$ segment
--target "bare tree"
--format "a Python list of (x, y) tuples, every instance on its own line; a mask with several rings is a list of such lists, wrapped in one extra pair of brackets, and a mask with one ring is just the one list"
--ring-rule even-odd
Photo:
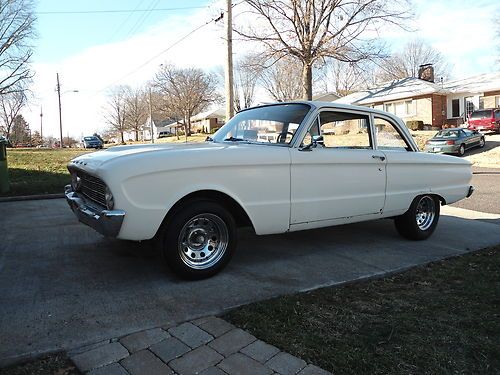
[(347, 63), (336, 60), (331, 60), (320, 70), (321, 79), (317, 80), (321, 82), (321, 86), (324, 92), (328, 92), (333, 91), (340, 96), (345, 96), (351, 93), (365, 88), (370, 85), (371, 78), (374, 73), (374, 66), (368, 61), (357, 63)]
[(191, 135), (191, 117), (196, 114), (206, 109), (211, 104), (220, 100), (220, 96), (217, 91), (217, 79), (215, 74), (208, 74), (197, 68), (186, 68), (182, 69), (168, 64), (162, 66), (160, 70), (155, 77), (155, 85), (158, 92), (163, 98), (163, 103), (164, 113), (168, 114), (170, 118), (183, 119), (185, 126), (185, 136)]
[[(298, 60), (302, 66), (302, 95), (304, 99), (312, 99), (312, 75), (313, 65), (323, 59), (331, 58), (346, 62), (357, 62), (381, 55), (382, 49), (378, 44), (375, 31), (386, 24), (400, 25), (410, 16), (408, 0), (394, 0), (390, 2), (383, 0), (245, 0), (253, 16), (251, 25), (235, 31), (246, 39), (263, 43), (266, 49), (265, 53), (267, 57), (276, 60), (288, 55)], [(374, 35), (371, 39), (367, 35)]]
[(109, 94), (108, 104), (104, 115), (106, 123), (110, 126), (109, 130), (111, 134), (116, 135), (120, 135), (121, 143), (125, 143), (124, 137), (124, 133), (129, 130), (127, 125), (126, 118), (126, 96), (129, 88), (125, 86), (119, 86), (112, 88)]
[(8, 139), (11, 133), (12, 127), (17, 116), (26, 103), (27, 98), (24, 91), (14, 91), (6, 94), (0, 95), (0, 118), (2, 125), (2, 129)]
[(262, 73), (262, 68), (254, 63), (255, 55), (249, 54), (243, 57), (238, 61), (236, 63), (234, 86), (235, 108), (238, 111), (250, 107), (253, 103), (255, 96), (255, 90), (258, 80)]
[(260, 81), (263, 87), (275, 101), (287, 101), (300, 98), (302, 93), (301, 67), (297, 60), (290, 58), (282, 58), (272, 65), (262, 70)]
[(0, 3), (0, 95), (2, 95), (22, 90), (33, 75), (29, 65), (30, 60), (33, 53), (30, 42), (34, 35), (34, 28), (35, 18), (33, 13), (34, 5), (31, 0), (2, 0)]
[(395, 53), (383, 60), (380, 65), (380, 73), (378, 74), (379, 80), (386, 81), (411, 77), (418, 77), (419, 66), (425, 64), (433, 64), (435, 77), (448, 78), (450, 67), (443, 55), (437, 50), (420, 39), (416, 39), (407, 43), (401, 52)]
[(125, 120), (127, 128), (134, 131), (135, 135), (135, 141), (139, 141), (139, 133), (143, 128), (148, 116), (148, 102), (144, 90), (140, 89), (136, 89), (134, 90), (130, 89), (126, 92), (125, 103)]

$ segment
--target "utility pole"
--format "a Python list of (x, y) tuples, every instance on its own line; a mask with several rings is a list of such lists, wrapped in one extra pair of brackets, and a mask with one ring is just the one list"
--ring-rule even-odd
[(43, 144), (43, 116), (42, 107), (40, 107), (40, 137), (42, 141)]
[(152, 111), (152, 98), (151, 87), (149, 87), (149, 106), (150, 118), (151, 136), (151, 143), (154, 143), (154, 131), (153, 126), (154, 126), (153, 122)]
[(233, 117), (234, 113), (234, 102), (233, 79), (233, 67), (232, 44), (232, 0), (226, 0), (226, 29), (227, 51), (227, 58), (225, 74), (226, 101), (226, 122)]
[(60, 148), (63, 148), (63, 140), (62, 123), (61, 104), (61, 95), (60, 88), (59, 75), (60, 74), (56, 73), (57, 83), (57, 87), (56, 87), (58, 95), (59, 111), (59, 115), (60, 135)]

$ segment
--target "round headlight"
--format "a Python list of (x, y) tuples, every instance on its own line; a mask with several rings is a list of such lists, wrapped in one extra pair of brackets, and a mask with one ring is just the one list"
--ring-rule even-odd
[(112, 194), (109, 188), (107, 187), (106, 186), (105, 193), (106, 206), (108, 210), (112, 210), (114, 207), (114, 199)]
[(77, 191), (80, 189), (81, 185), (81, 181), (80, 177), (77, 176), (76, 173), (74, 173), (70, 176), (72, 177), (71, 184), (73, 191)]

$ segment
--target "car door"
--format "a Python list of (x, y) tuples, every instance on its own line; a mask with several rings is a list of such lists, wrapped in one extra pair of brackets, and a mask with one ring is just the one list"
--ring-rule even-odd
[(465, 148), (468, 149), (473, 147), (479, 144), (479, 137), (478, 137), (470, 131), (466, 130), (460, 130), (460, 138), (461, 142), (465, 144)]
[[(299, 146), (291, 149), (291, 225), (304, 223), (319, 222), (317, 226), (321, 226), (321, 221), (381, 213), (384, 206), (386, 178), (384, 153), (374, 150), (369, 115), (361, 111), (329, 110), (318, 112)], [(312, 141), (316, 138), (317, 142)]]
[(410, 140), (409, 135), (402, 131), (403, 124), (399, 124), (392, 117), (380, 114), (373, 114), (374, 136), (377, 150), (386, 156), (386, 184), (384, 208), (384, 216), (388, 216), (392, 214), (398, 215), (406, 211), (415, 197), (421, 194), (429, 191), (429, 173), (431, 169), (426, 159), (421, 157), (427, 155), (417, 152), (412, 146)]

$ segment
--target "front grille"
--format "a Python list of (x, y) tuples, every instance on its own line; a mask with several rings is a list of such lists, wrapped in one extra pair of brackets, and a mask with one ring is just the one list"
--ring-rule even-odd
[(105, 196), (106, 186), (104, 182), (100, 179), (87, 173), (77, 169), (77, 175), (81, 180), (80, 191), (82, 195), (101, 206), (106, 207), (106, 201)]

